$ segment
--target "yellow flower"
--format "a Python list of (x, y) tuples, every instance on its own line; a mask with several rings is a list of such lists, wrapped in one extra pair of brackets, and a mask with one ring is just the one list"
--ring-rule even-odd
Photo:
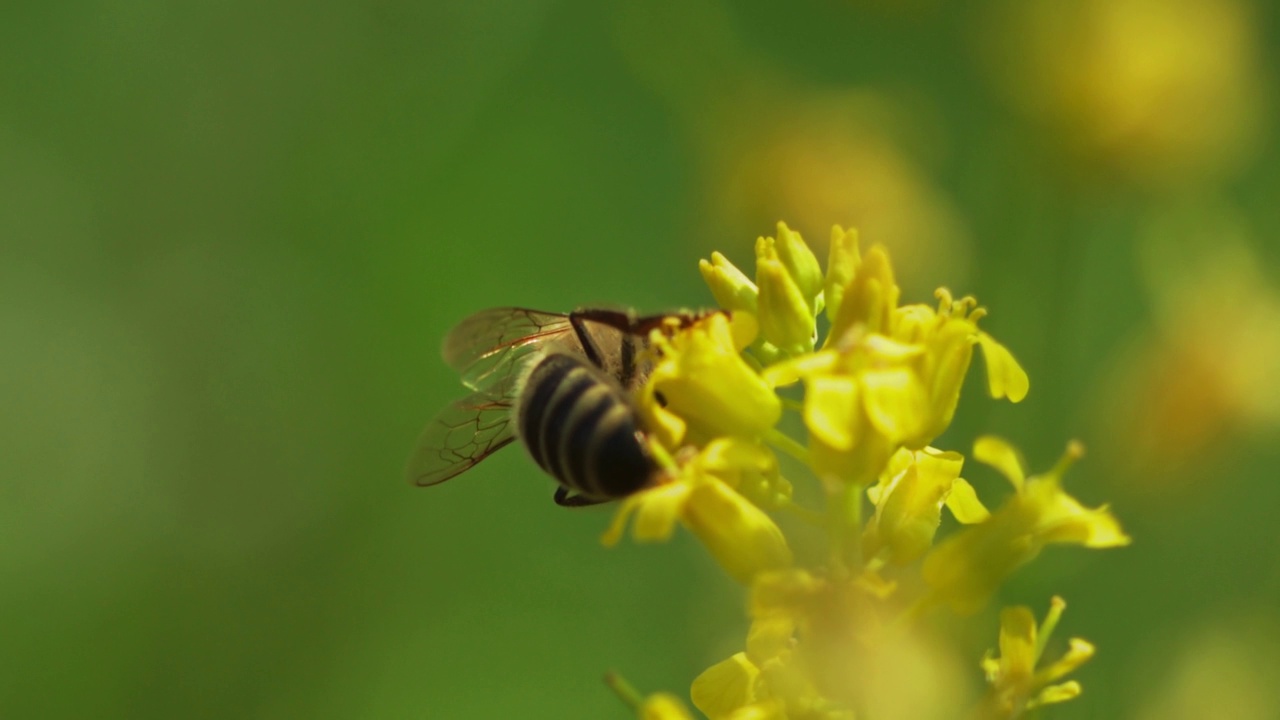
[(638, 541), (664, 541), (670, 538), (677, 522), (683, 522), (703, 543), (723, 568), (737, 580), (746, 584), (759, 572), (787, 567), (791, 564), (792, 556), (785, 537), (769, 515), (732, 488), (720, 475), (741, 482), (759, 472), (761, 458), (757, 453), (715, 444), (685, 463), (677, 476), (634, 494), (623, 500), (612, 524), (602, 539), (606, 546), (616, 545), (633, 514), (632, 535)]
[(887, 551), (889, 560), (898, 564), (907, 564), (924, 555), (931, 545), (941, 519), (941, 509), (945, 503), (960, 522), (970, 524), (985, 521), (990, 514), (978, 499), (972, 487), (959, 475), (963, 462), (963, 455), (927, 448), (921, 451), (899, 450), (876, 485), (868, 489), (868, 494), (876, 507), (875, 515), (868, 524), (864, 535), (867, 556), (872, 557), (882, 549)]
[(1009, 574), (1033, 559), (1050, 543), (1074, 544), (1092, 548), (1117, 547), (1130, 542), (1106, 506), (1089, 510), (1061, 489), (1062, 475), (1084, 453), (1079, 443), (1072, 443), (1058, 465), (1042, 476), (1025, 478), (1022, 464), (1015, 450), (1002, 440), (986, 436), (975, 443), (974, 457), (1002, 472), (1017, 491), (985, 521), (968, 527), (944, 540), (926, 556), (922, 570), (923, 579), (932, 587), (935, 598), (949, 603), (959, 613), (972, 613), (981, 608)]
[(1280, 269), (1256, 250), (1259, 246), (1234, 208), (1198, 203), (1187, 208), (1161, 210), (1159, 220), (1152, 220), (1139, 249), (1139, 267), (1147, 282), (1155, 326), (1117, 356), (1117, 366), (1106, 390), (1099, 395), (1097, 435), (1108, 439), (1107, 454), (1125, 475), (1134, 479), (1126, 488), (1186, 499), (1227, 449), (1249, 438), (1271, 438), (1280, 433), (1280, 382), (1276, 382), (1280, 344)]
[(969, 296), (955, 301), (948, 290), (941, 288), (935, 293), (940, 302), (936, 310), (926, 305), (909, 305), (895, 310), (891, 320), (891, 336), (900, 342), (921, 346), (925, 349), (916, 356), (916, 371), (922, 380), (928, 397), (929, 409), (919, 435), (908, 443), (914, 447), (923, 446), (941, 434), (950, 424), (958, 402), (962, 384), (970, 364), (974, 344), (981, 345), (986, 359), (989, 392), (993, 398), (1007, 397), (1013, 402), (1020, 402), (1029, 390), (1029, 378), (1006, 348), (977, 327), (977, 321), (986, 314), (985, 308), (975, 308), (976, 301)]
[(1126, 178), (1157, 190), (1220, 179), (1255, 157), (1265, 112), (1268, 80), (1263, 25), (1256, 21), (1257, 4), (1241, 0), (1087, 0), (1073, 3), (1011, 3), (1005, 26), (997, 30), (1004, 57), (993, 62), (1016, 105), (1055, 133), (1054, 143), (1110, 177)]
[(785, 720), (789, 718), (804, 718), (808, 720), (852, 720), (853, 714), (821, 697), (806, 676), (806, 668), (789, 652), (784, 652), (757, 665), (747, 653), (739, 652), (707, 669), (694, 680), (691, 693), (695, 706), (713, 720)]
[(919, 434), (927, 409), (926, 391), (911, 365), (920, 348), (899, 343), (878, 335), (847, 339), (851, 342), (847, 348), (825, 350), (791, 361), (786, 361), (767, 368), (764, 374), (767, 381), (780, 385), (797, 377), (805, 382), (804, 420), (810, 434), (810, 465), (825, 480), (867, 485), (876, 478), (898, 446)]
[(809, 669), (796, 654), (798, 643), (809, 631), (808, 618), (822, 597), (830, 597), (831, 583), (802, 570), (785, 570), (758, 574), (752, 585), (751, 604), (752, 623), (747, 639), (745, 652), (739, 652), (707, 669), (693, 683), (691, 694), (695, 706), (713, 720), (720, 718), (774, 717), (836, 717), (817, 712), (836, 709), (819, 694), (810, 678)]
[(1082, 689), (1076, 681), (1054, 684), (1058, 680), (1073, 672), (1094, 655), (1094, 646), (1079, 638), (1070, 638), (1067, 652), (1057, 660), (1038, 669), (1045, 646), (1065, 607), (1065, 601), (1055, 596), (1043, 625), (1037, 627), (1031, 610), (1023, 606), (1002, 609), (998, 659), (989, 651), (981, 663), (990, 687), (979, 713), (979, 717), (991, 720), (1020, 717), (1023, 712), (1042, 705), (1064, 702), (1078, 696)]
[(781, 403), (773, 390), (739, 354), (751, 340), (751, 332), (738, 332), (750, 319), (750, 315), (733, 316), (733, 324), (724, 313), (717, 312), (668, 339), (655, 331), (652, 342), (659, 358), (638, 399), (642, 419), (666, 447), (675, 449), (689, 442), (698, 444), (719, 436), (757, 437), (774, 426), (781, 415)]

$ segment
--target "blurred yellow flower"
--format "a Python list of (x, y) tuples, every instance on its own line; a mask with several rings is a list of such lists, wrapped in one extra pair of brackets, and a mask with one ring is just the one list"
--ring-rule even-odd
[[(952, 282), (965, 281), (970, 259), (968, 234), (955, 203), (932, 177), (932, 169), (946, 155), (948, 142), (939, 110), (923, 94), (876, 87), (816, 87), (784, 72), (779, 64), (740, 33), (733, 9), (720, 0), (684, 0), (680, 2), (627, 2), (617, 16), (615, 38), (622, 56), (637, 79), (667, 103), (690, 142), (706, 205), (698, 215), (706, 227), (695, 236), (743, 235), (780, 218), (788, 218), (793, 228), (808, 233), (824, 231), (833, 220), (858, 226), (865, 236), (891, 247), (908, 288), (932, 287), (945, 276)], [(791, 50), (782, 48), (777, 57), (787, 57)]]
[(1087, 164), (1155, 188), (1216, 180), (1247, 162), (1257, 139), (1265, 81), (1262, 70), (1258, 33), (1253, 10), (1243, 0), (1089, 0), (1073, 3), (1040, 2), (1006, 3), (1008, 13), (989, 34), (1012, 41), (986, 43), (997, 48), (990, 63), (1017, 106), (1052, 128)]
[(1235, 720), (1272, 720), (1280, 715), (1280, 628), (1273, 604), (1263, 599), (1257, 607), (1232, 605), (1205, 609), (1204, 624), (1184, 632), (1172, 648), (1168, 636), (1162, 632), (1140, 656), (1139, 662), (1150, 668), (1155, 684), (1142, 690), (1143, 698), (1133, 716), (1137, 720), (1196, 720), (1209, 717), (1220, 717)]
[(1044, 649), (1065, 607), (1065, 602), (1055, 596), (1044, 622), (1038, 628), (1030, 608), (1022, 606), (1004, 608), (1000, 615), (999, 658), (989, 652), (981, 663), (990, 688), (978, 714), (983, 720), (1011, 720), (1022, 716), (1025, 711), (1044, 705), (1063, 702), (1078, 697), (1082, 688), (1076, 681), (1056, 682), (1077, 669), (1094, 655), (1094, 646), (1078, 637), (1070, 639), (1066, 653), (1048, 665), (1040, 664)]
[(814, 682), (821, 676), (822, 659), (811, 654), (833, 648), (842, 653), (848, 650), (856, 651), (859, 644), (845, 645), (859, 626), (849, 624), (840, 588), (801, 569), (760, 574), (752, 585), (751, 606), (752, 622), (746, 649), (710, 667), (695, 680), (691, 692), (696, 707), (712, 718), (774, 717), (783, 718), (823, 718), (831, 720), (852, 720), (852, 712), (829, 699)]
[[(911, 287), (927, 287), (946, 276), (954, 283), (966, 279), (970, 247), (963, 220), (953, 202), (930, 177), (931, 156), (942, 142), (937, 125), (929, 122), (934, 112), (915, 98), (903, 100), (872, 88), (800, 91), (764, 84), (754, 89), (772, 99), (773, 113), (744, 113), (730, 102), (720, 122), (696, 130), (719, 133), (698, 143), (707, 155), (707, 174), (718, 228), (727, 223), (757, 223), (772, 217), (792, 218), (796, 228), (808, 233), (820, 231), (833, 217), (859, 227), (863, 235), (889, 247), (899, 262), (899, 268)], [(760, 84), (758, 76), (746, 82)]]
[(1243, 223), (1227, 208), (1198, 206), (1177, 211), (1163, 210), (1146, 230), (1137, 256), (1154, 316), (1153, 327), (1118, 354), (1109, 384), (1099, 393), (1097, 407), (1098, 437), (1110, 440), (1103, 450), (1120, 471), (1136, 477), (1130, 488), (1172, 497), (1171, 490), (1187, 488), (1211, 466), (1224, 447), (1254, 438), (1273, 439), (1280, 430), (1280, 386), (1277, 360), (1280, 356), (1280, 279), (1253, 248), (1255, 243)]
[(1073, 544), (1093, 548), (1120, 547), (1130, 542), (1106, 506), (1095, 509), (1087, 509), (1061, 489), (1063, 473), (1084, 453), (1082, 447), (1073, 442), (1056, 466), (1044, 475), (1025, 478), (1022, 463), (1015, 450), (1002, 440), (986, 436), (975, 443), (974, 458), (999, 470), (1013, 485), (1015, 493), (985, 521), (970, 526), (943, 540), (925, 558), (921, 573), (937, 599), (948, 603), (958, 613), (972, 613), (982, 608), (997, 588), (1010, 573), (1035, 558), (1045, 546), (1052, 543)]

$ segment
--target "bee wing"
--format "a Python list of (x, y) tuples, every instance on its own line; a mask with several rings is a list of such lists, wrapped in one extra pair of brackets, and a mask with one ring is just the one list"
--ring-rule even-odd
[(421, 434), (407, 468), (407, 478), (413, 484), (424, 487), (444, 482), (469, 469), (490, 455), (513, 441), (515, 437), (511, 409), (511, 400), (507, 397), (496, 397), (484, 392), (478, 392), (452, 404), (432, 419)]
[(571, 349), (581, 352), (582, 348), (575, 336), (568, 315), (520, 308), (507, 307), (485, 310), (468, 317), (450, 331), (444, 340), (443, 355), (446, 363), (461, 375), (463, 384), (468, 388), (494, 396), (492, 386), (517, 373), (519, 361), (548, 342), (567, 343)]

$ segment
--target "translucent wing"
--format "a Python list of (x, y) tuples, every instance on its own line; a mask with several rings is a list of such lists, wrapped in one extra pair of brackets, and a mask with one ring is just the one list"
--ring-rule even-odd
[(581, 344), (577, 340), (568, 315), (509, 307), (485, 310), (470, 316), (450, 331), (444, 340), (443, 353), (445, 361), (461, 375), (463, 384), (474, 390), (494, 395), (493, 386), (516, 374), (520, 360), (547, 343), (558, 342), (567, 345), (572, 351), (582, 352)]
[(501, 383), (506, 387), (497, 397), (485, 392), (478, 392), (452, 404), (431, 420), (420, 437), (407, 468), (407, 477), (411, 483), (423, 487), (441, 483), (467, 470), (514, 440), (514, 430), (510, 398), (501, 395), (509, 392), (515, 381)]

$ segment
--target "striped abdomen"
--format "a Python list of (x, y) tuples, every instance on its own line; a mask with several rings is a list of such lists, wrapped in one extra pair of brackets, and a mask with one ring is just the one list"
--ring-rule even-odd
[(649, 482), (657, 468), (641, 441), (634, 407), (620, 384), (584, 357), (553, 352), (537, 360), (528, 375), (516, 408), (518, 435), (532, 457), (544, 470), (569, 490), (592, 500), (616, 499), (635, 492)]

